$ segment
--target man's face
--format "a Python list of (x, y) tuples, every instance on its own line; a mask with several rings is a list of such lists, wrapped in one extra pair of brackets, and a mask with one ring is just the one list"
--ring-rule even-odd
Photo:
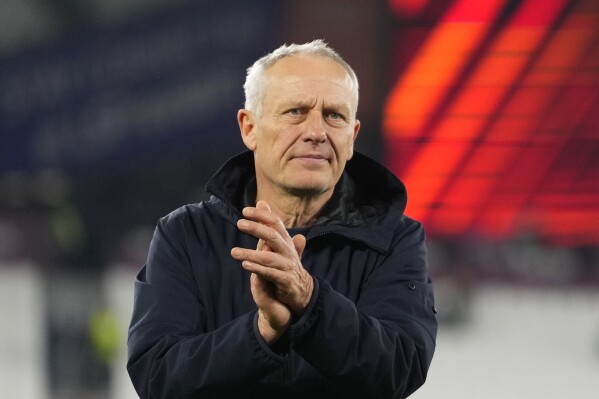
[(262, 103), (262, 112), (259, 118), (247, 111), (241, 110), (238, 116), (244, 142), (254, 153), (258, 190), (290, 193), (301, 196), (331, 192), (341, 175), (346, 163), (353, 155), (353, 144), (360, 125), (355, 118), (356, 100), (349, 75), (341, 65), (325, 57), (305, 55), (295, 55), (281, 59), (266, 71), (267, 81), (266, 93)]

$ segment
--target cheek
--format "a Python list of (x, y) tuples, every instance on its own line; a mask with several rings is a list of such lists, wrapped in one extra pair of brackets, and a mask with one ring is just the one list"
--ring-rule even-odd
[(300, 142), (301, 135), (300, 130), (296, 127), (286, 127), (281, 129), (276, 137), (273, 142), (273, 148), (279, 153), (284, 153), (291, 149), (299, 140)]
[(331, 139), (331, 143), (333, 146), (338, 156), (345, 158), (343, 159), (348, 159), (352, 156), (353, 152), (353, 136), (346, 132), (339, 132), (338, 136), (337, 136), (336, 140)]
[(353, 140), (353, 136), (350, 136), (348, 140), (348, 143), (347, 156), (349, 160), (353, 155), (353, 145), (354, 141)]
[(265, 155), (272, 151), (275, 146), (276, 148), (277, 140), (276, 130), (274, 130), (269, 126), (267, 127), (263, 127), (256, 136), (257, 150), (264, 153)]

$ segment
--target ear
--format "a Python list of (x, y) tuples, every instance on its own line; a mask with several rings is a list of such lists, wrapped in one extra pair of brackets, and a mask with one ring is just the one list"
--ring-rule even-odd
[(250, 111), (246, 109), (241, 109), (238, 111), (237, 118), (238, 122), (242, 139), (245, 145), (249, 150), (253, 151), (256, 149), (255, 128), (255, 118), (254, 114)]
[(354, 143), (356, 139), (361, 126), (360, 121), (356, 119), (354, 124), (353, 133), (351, 140), (351, 142), (348, 150), (349, 152), (347, 160), (350, 160), (353, 156), (353, 151)]

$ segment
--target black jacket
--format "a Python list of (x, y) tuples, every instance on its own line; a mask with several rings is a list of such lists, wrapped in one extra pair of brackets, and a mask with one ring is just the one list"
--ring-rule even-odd
[(143, 398), (404, 398), (423, 384), (434, 352), (437, 326), (430, 280), (428, 276), (424, 233), (420, 224), (403, 215), (407, 195), (403, 184), (381, 165), (358, 153), (354, 154), (323, 213), (314, 226), (290, 230), (291, 236), (300, 232), (308, 238), (301, 262), (316, 280), (313, 296), (306, 313), (292, 324), (287, 334), (272, 348), (263, 341), (257, 330), (257, 311), (250, 292), (249, 274), (229, 254), (233, 246), (256, 248), (256, 239), (237, 230), (236, 224), (243, 206), (251, 204), (255, 197), (255, 178), (252, 152), (247, 152), (230, 159), (209, 181), (207, 189), (212, 195), (209, 201), (182, 207), (160, 220), (151, 243), (147, 263), (138, 275), (135, 284), (135, 303), (128, 341), (128, 371), (138, 393)]

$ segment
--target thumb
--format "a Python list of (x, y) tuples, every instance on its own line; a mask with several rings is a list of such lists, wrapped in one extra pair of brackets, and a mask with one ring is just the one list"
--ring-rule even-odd
[(306, 240), (305, 236), (301, 234), (296, 234), (292, 239), (295, 249), (298, 254), (299, 257), (302, 258), (301, 257), (306, 245)]

